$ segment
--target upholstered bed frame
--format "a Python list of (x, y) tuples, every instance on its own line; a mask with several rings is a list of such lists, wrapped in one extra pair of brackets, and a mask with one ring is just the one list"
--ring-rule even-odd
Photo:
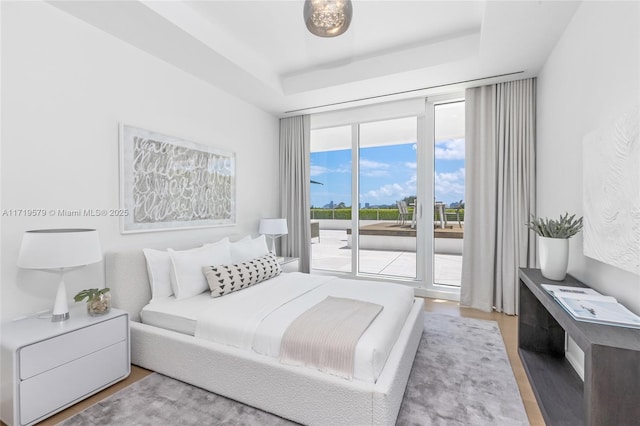
[(107, 253), (105, 257), (106, 269), (106, 285), (111, 288), (113, 306), (126, 311), (130, 314), (132, 363), (297, 422), (313, 425), (356, 425), (375, 424), (394, 425), (396, 420), (423, 328), (423, 303), (416, 299), (405, 324), (376, 383), (350, 381), (313, 370), (283, 365), (276, 359), (141, 323), (139, 313), (151, 298), (145, 258), (142, 250)]

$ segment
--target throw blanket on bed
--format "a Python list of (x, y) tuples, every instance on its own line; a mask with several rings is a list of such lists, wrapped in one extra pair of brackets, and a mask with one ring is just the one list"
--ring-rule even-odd
[(382, 305), (346, 298), (338, 298), (329, 296), (325, 299), (296, 318), (286, 330), (281, 342), (280, 353), (280, 361), (285, 364), (310, 366), (320, 370), (349, 379), (353, 378), (355, 348), (361, 336), (381, 311)]

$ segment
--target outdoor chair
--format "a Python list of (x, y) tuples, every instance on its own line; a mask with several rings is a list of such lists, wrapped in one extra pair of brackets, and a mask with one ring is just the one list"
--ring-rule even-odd
[(464, 200), (460, 200), (456, 209), (456, 218), (460, 227), (462, 227), (461, 220), (461, 215), (465, 205), (463, 201)]
[(443, 202), (439, 201), (435, 201), (434, 204), (434, 221), (436, 220), (440, 221), (438, 226), (443, 229), (447, 227), (447, 217), (445, 205)]
[(316, 238), (318, 238), (318, 242), (320, 242), (319, 221), (317, 220), (312, 220), (310, 223), (311, 239)]
[(401, 200), (402, 201), (397, 201), (397, 205), (399, 213), (397, 222), (401, 225), (403, 225), (408, 218), (409, 212), (408, 214), (408, 209), (407, 205), (405, 201)]
[(458, 223), (461, 228), (462, 228), (461, 218), (462, 214), (462, 212), (464, 209), (464, 204), (463, 200), (461, 200), (457, 203), (450, 204), (453, 209), (455, 205), (455, 212), (447, 213), (445, 214), (448, 215), (455, 215), (455, 219)]
[(411, 228), (415, 228), (416, 226), (416, 215), (418, 206), (417, 199), (415, 199), (413, 203), (409, 204), (412, 206), (411, 221)]

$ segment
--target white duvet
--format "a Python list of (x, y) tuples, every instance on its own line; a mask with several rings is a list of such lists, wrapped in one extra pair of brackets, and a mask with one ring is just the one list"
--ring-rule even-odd
[(285, 331), (296, 317), (329, 296), (353, 298), (383, 305), (383, 310), (365, 332), (356, 346), (354, 372), (355, 379), (371, 382), (376, 381), (396, 340), (413, 304), (413, 289), (407, 286), (369, 281), (351, 280), (327, 276), (296, 273), (285, 273), (247, 289), (217, 298), (211, 298), (207, 293), (190, 299), (177, 301), (172, 298), (160, 303), (154, 302), (143, 309), (142, 316), (143, 322), (172, 329), (166, 325), (171, 317), (183, 317), (182, 329), (188, 323), (195, 321), (194, 336), (277, 358), (279, 354), (281, 339)]

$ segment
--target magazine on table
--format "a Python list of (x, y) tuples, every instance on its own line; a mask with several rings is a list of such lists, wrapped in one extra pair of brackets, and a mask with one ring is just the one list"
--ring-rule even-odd
[(582, 296), (587, 295), (602, 296), (600, 293), (590, 288), (584, 287), (563, 286), (559, 285), (545, 284), (544, 283), (540, 285), (554, 297), (558, 296), (571, 295), (578, 295)]
[(626, 327), (640, 328), (640, 317), (636, 315), (621, 304), (613, 297), (603, 295), (592, 289), (580, 287), (562, 286), (547, 284), (542, 284), (542, 287), (553, 296), (564, 309), (577, 320), (582, 321)]

